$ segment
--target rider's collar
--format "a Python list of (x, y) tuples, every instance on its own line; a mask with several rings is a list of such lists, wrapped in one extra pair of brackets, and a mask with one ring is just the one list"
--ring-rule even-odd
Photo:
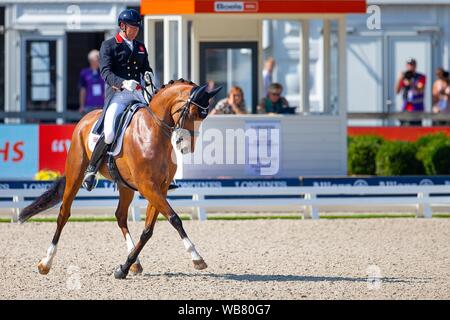
[(124, 39), (123, 38), (120, 34), (121, 33), (117, 33), (115, 37), (116, 42), (118, 43), (122, 43)]
[(129, 40), (124, 38), (120, 33), (121, 32), (118, 32), (115, 37), (117, 43), (122, 43), (124, 41), (128, 41), (132, 43), (134, 42), (133, 40)]

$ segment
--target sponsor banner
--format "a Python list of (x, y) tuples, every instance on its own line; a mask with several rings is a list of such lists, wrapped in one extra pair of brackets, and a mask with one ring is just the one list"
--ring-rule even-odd
[(206, 180), (188, 179), (177, 179), (176, 183), (179, 187), (190, 188), (203, 188), (207, 187), (210, 188), (233, 187), (279, 187), (296, 186), (300, 186), (300, 179), (296, 178), (289, 178), (287, 179), (210, 179)]
[[(300, 186), (300, 179), (296, 178), (289, 178), (285, 179), (222, 179), (200, 180), (194, 179), (176, 180), (176, 184), (180, 187), (187, 188), (204, 188), (206, 187), (211, 188), (234, 187), (277, 187)], [(45, 181), (15, 180), (11, 181), (5, 180), (4, 181), (0, 180), (0, 190), (13, 189), (48, 189), (53, 183), (53, 181)], [(96, 188), (115, 188), (114, 183), (108, 180), (99, 180)]]
[(155, 15), (208, 13), (214, 13), (218, 14), (229, 13), (241, 14), (264, 13), (268, 14), (273, 13), (283, 13), (287, 14), (304, 13), (366, 13), (366, 0), (260, 0), (244, 0), (240, 1), (226, 0), (221, 1), (211, 0), (141, 0), (140, 10), (142, 15)]
[(39, 125), (39, 170), (51, 170), (63, 173), (65, 169), (65, 164), (67, 153), (69, 149), (73, 131), (76, 125)]
[[(315, 186), (319, 187), (342, 186), (405, 186), (409, 185), (413, 186), (422, 185), (450, 185), (450, 176), (438, 176), (428, 177), (412, 176), (410, 177), (378, 177), (356, 178), (296, 178), (274, 179), (177, 179), (176, 184), (181, 188), (209, 188), (244, 187), (270, 188), (294, 186)], [(0, 190), (11, 189), (45, 189), (52, 185), (52, 181), (14, 180), (0, 180)], [(106, 180), (100, 180), (96, 188), (115, 188), (114, 182)]]
[(45, 190), (49, 188), (53, 183), (53, 181), (38, 181), (28, 180), (24, 181), (20, 180), (21, 181), (0, 181), (0, 190), (17, 189), (41, 189)]
[(432, 176), (428, 177), (420, 176), (410, 176), (406, 177), (386, 177), (346, 178), (302, 178), (301, 186), (329, 187), (336, 186), (406, 186), (410, 185), (414, 186), (421, 185), (450, 185), (450, 176)]
[(0, 125), (0, 178), (24, 178), (28, 179), (33, 177), (37, 171), (38, 167), (38, 125)]
[(214, 4), (214, 11), (217, 12), (257, 12), (258, 10), (258, 4), (257, 2), (235, 1), (215, 1)]

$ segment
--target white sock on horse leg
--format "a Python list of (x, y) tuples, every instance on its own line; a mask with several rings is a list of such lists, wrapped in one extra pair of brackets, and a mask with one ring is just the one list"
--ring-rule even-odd
[(42, 261), (42, 262), (47, 268), (51, 268), (52, 263), (53, 259), (56, 254), (57, 250), (57, 245), (51, 244), (47, 251), (47, 255)]
[[(128, 252), (129, 254), (134, 249), (135, 245), (129, 232), (128, 234), (127, 232), (126, 237), (126, 241)], [(137, 258), (135, 262), (136, 263), (140, 263), (139, 260), (139, 258)]]
[(194, 245), (190, 240), (188, 237), (182, 239), (186, 250), (188, 252), (191, 254), (191, 259), (194, 261), (204, 260), (202, 258), (196, 250), (195, 246)]

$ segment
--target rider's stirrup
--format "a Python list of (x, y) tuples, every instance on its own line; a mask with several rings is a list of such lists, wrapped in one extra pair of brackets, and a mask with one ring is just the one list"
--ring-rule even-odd
[(175, 179), (173, 179), (170, 184), (168, 188), (168, 190), (173, 190), (179, 188), (179, 187)]
[(96, 174), (100, 167), (103, 159), (104, 155), (108, 149), (109, 145), (105, 143), (103, 134), (99, 139), (94, 149), (91, 157), (90, 162), (86, 170), (82, 185), (86, 190), (90, 191), (96, 187), (97, 183)]

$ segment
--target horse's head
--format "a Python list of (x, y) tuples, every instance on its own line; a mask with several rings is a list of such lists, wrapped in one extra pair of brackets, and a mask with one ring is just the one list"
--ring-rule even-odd
[(173, 121), (175, 124), (175, 140), (178, 148), (183, 153), (193, 152), (195, 147), (195, 142), (198, 135), (200, 123), (207, 117), (209, 110), (209, 105), (210, 99), (214, 97), (223, 87), (219, 87), (207, 92), (207, 85), (201, 86), (193, 86), (183, 90), (182, 95), (185, 99), (177, 99), (178, 102), (173, 105), (171, 109), (171, 113)]

